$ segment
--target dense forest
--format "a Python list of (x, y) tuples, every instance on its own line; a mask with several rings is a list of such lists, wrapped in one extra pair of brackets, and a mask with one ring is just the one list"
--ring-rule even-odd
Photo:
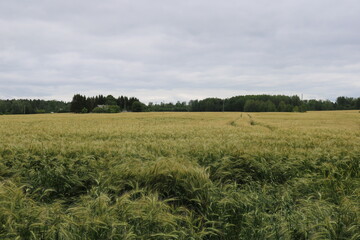
[(252, 95), (236, 96), (224, 99), (216, 98), (208, 98), (200, 100), (190, 100), (189, 102), (165, 103), (153, 103), (145, 104), (140, 102), (138, 98), (132, 97), (121, 96), (117, 98), (111, 95), (106, 96), (100, 95), (93, 97), (86, 97), (85, 95), (75, 94), (71, 102), (66, 102), (53, 100), (49, 101), (43, 100), (14, 99), (10, 100), (0, 100), (0, 114), (22, 114), (71, 112), (78, 113), (115, 113), (124, 111), (141, 112), (145, 111), (150, 112), (163, 112), (167, 111), (176, 112), (210, 112), (229, 111), (252, 112), (299, 112), (329, 110), (349, 110), (360, 109), (360, 98), (346, 97), (342, 96), (337, 98), (335, 102), (328, 100), (318, 100), (314, 99), (308, 100), (302, 100), (297, 96), (273, 95)]
[(106, 96), (100, 95), (93, 97), (88, 97), (79, 94), (75, 94), (73, 98), (71, 103), (70, 110), (71, 112), (80, 113), (84, 113), (91, 112), (100, 113), (104, 112), (113, 113), (123, 111), (132, 111), (137, 112), (145, 110), (145, 105), (140, 103), (140, 102), (137, 98), (133, 97), (119, 96), (121, 97), (116, 98), (111, 95)]
[(0, 100), (0, 114), (23, 114), (46, 113), (50, 113), (55, 112), (53, 113), (70, 112), (70, 103), (65, 102), (61, 101), (51, 100), (38, 100), (18, 99), (14, 99), (10, 100)]
[(152, 111), (156, 112), (161, 111), (182, 111), (201, 112), (205, 111), (212, 112), (224, 111), (257, 112), (300, 112), (309, 111), (332, 110), (345, 110), (360, 109), (360, 98), (344, 97), (338, 97), (335, 102), (328, 100), (302, 100), (297, 96), (273, 95), (246, 95), (244, 96), (236, 96), (224, 99), (216, 98), (208, 98), (201, 100), (192, 100), (187, 103), (185, 102), (177, 102), (176, 104), (170, 103), (163, 103), (157, 104), (149, 103), (146, 107), (145, 111)]

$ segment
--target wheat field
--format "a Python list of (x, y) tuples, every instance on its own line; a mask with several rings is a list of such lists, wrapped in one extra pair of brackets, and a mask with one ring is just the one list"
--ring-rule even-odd
[(360, 239), (360, 111), (326, 111), (301, 113), (145, 113), (0, 115), (0, 239), (190, 239)]

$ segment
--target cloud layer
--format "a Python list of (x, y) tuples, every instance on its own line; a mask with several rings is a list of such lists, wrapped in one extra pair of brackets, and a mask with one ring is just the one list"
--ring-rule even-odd
[(70, 100), (74, 93), (91, 94), (135, 95), (145, 102), (173, 101), (209, 97), (229, 97), (234, 95), (263, 93), (276, 94), (303, 94), (307, 98), (333, 99), (340, 95), (359, 97), (360, 91), (360, 2), (356, 0), (335, 1), (331, 0), (302, 0), (216, 1), (199, 0), (195, 1), (142, 0), (134, 1), (112, 0), (103, 1), (87, 0), (71, 1), (5, 0), (0, 2), (0, 98), (34, 98)]

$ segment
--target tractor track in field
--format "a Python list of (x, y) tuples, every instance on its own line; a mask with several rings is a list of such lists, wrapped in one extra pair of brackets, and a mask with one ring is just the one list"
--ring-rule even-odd
[(229, 122), (228, 125), (235, 127), (240, 127), (240, 124), (238, 124), (242, 122), (247, 124), (244, 125), (250, 124), (248, 125), (252, 126), (258, 126), (266, 128), (272, 131), (276, 130), (276, 127), (269, 124), (267, 124), (257, 121), (255, 121), (253, 116), (252, 115), (248, 113), (249, 114), (241, 114), (240, 117), (237, 118)]

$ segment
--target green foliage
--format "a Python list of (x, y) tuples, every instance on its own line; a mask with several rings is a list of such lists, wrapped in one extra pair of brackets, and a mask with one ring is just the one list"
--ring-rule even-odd
[(120, 112), (120, 107), (116, 105), (104, 105), (106, 106), (98, 107), (94, 108), (92, 112), (95, 113), (116, 113)]
[(45, 113), (47, 112), (43, 109), (40, 109), (36, 110), (36, 113)]
[(185, 112), (190, 111), (190, 106), (185, 102), (179, 102), (179, 101), (174, 104), (172, 103), (165, 103), (155, 104), (151, 102), (146, 106), (146, 111), (153, 112), (166, 112), (164, 111), (173, 112)]
[(79, 94), (75, 94), (71, 103), (71, 107), (70, 108), (71, 112), (80, 113), (85, 107), (87, 110), (87, 112), (102, 113), (104, 112), (109, 113), (116, 113), (122, 111), (120, 110), (125, 110), (130, 109), (133, 103), (139, 101), (137, 98), (133, 97), (130, 98), (121, 96), (117, 99), (111, 95), (106, 96), (100, 95), (93, 97), (87, 97)]
[(144, 104), (142, 104), (138, 101), (134, 101), (136, 102), (133, 102), (131, 106), (131, 110), (134, 112), (142, 112), (144, 108), (143, 105)]
[(105, 104), (108, 105), (117, 105), (116, 100), (112, 95), (108, 95), (106, 98), (106, 100)]
[(191, 111), (196, 112), (205, 111), (209, 112), (232, 111), (263, 112), (300, 112), (326, 110), (345, 110), (360, 109), (360, 98), (346, 97), (342, 96), (337, 98), (335, 102), (328, 100), (318, 100), (314, 99), (306, 100), (302, 100), (297, 96), (273, 95), (254, 95), (236, 96), (224, 99), (216, 98), (208, 98), (200, 100), (190, 100), (187, 104), (186, 102), (166, 103), (163, 102), (158, 104), (150, 102), (147, 106), (139, 101), (136, 97), (131, 97), (121, 96), (117, 98), (111, 95), (106, 96), (102, 95), (88, 97), (76, 93), (70, 103), (52, 100), (51, 101), (22, 99), (0, 100), (0, 114), (23, 114), (46, 113), (56, 113), (69, 112), (82, 113), (85, 107), (88, 112), (103, 112), (97, 108), (100, 106), (119, 106), (109, 112), (134, 111), (162, 112), (166, 111), (177, 112), (187, 112)]
[(107, 109), (109, 113), (116, 113), (120, 112), (120, 107), (116, 105), (109, 105)]
[(71, 103), (70, 110), (72, 112), (77, 113), (81, 113), (84, 108), (86, 108), (86, 97), (79, 94), (75, 94), (77, 95), (74, 95)]
[(247, 100), (244, 106), (244, 111), (247, 112), (276, 112), (276, 107), (274, 103), (269, 100), (265, 102), (263, 101)]
[(70, 104), (66, 102), (59, 101), (53, 100), (49, 101), (43, 100), (13, 99), (11, 100), (0, 100), (0, 113), (5, 114), (25, 114), (44, 113), (57, 112), (55, 113), (64, 112), (69, 112), (70, 110)]
[(107, 109), (106, 109), (103, 107), (96, 107), (91, 111), (94, 113), (107, 113)]

